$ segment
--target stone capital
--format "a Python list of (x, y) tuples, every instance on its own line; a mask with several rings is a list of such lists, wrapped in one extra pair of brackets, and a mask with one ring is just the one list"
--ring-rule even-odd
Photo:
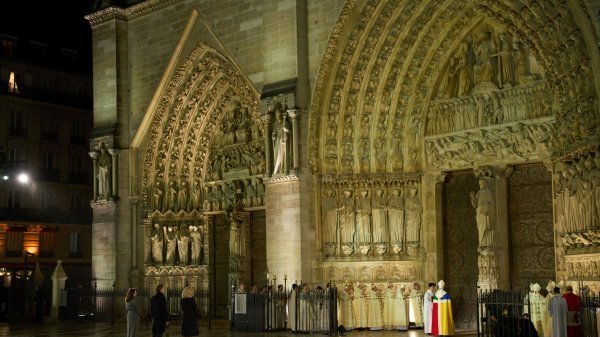
[(473, 168), (476, 178), (492, 178), (494, 174), (494, 167), (492, 166), (477, 166)]
[(511, 175), (514, 170), (513, 166), (507, 165), (505, 166), (499, 166), (495, 168), (494, 173), (494, 177), (498, 179), (502, 178), (506, 179), (507, 178)]
[(97, 151), (91, 151), (88, 153), (93, 160), (97, 160), (99, 155), (99, 152)]
[(107, 149), (107, 150), (111, 156), (115, 157), (116, 156), (118, 157), (120, 153), (120, 150), (116, 149)]
[(295, 119), (300, 116), (302, 112), (301, 109), (288, 109), (287, 112), (288, 115), (292, 120)]

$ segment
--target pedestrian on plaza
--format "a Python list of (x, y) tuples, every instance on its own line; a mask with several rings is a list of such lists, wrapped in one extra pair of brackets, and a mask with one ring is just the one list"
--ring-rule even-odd
[(182, 293), (181, 305), (182, 315), (182, 336), (187, 337), (195, 336), (199, 336), (199, 331), (197, 322), (198, 316), (198, 308), (195, 301), (194, 294), (195, 292), (193, 287), (187, 286), (189, 287), (185, 287)]
[(567, 337), (567, 323), (568, 307), (567, 302), (561, 295), (559, 287), (554, 287), (554, 294), (551, 300), (548, 305), (548, 310), (551, 316), (552, 322), (552, 337)]
[(159, 284), (156, 288), (156, 293), (151, 299), (151, 305), (152, 329), (152, 336), (155, 337), (162, 337), (162, 336), (166, 329), (166, 325), (168, 324), (168, 318), (167, 303), (166, 298), (164, 294), (164, 288), (163, 284)]
[(135, 288), (129, 288), (126, 295), (125, 299), (125, 303), (127, 314), (127, 337), (136, 337), (139, 329), (139, 325), (142, 317), (141, 310), (138, 303), (136, 298), (137, 292)]

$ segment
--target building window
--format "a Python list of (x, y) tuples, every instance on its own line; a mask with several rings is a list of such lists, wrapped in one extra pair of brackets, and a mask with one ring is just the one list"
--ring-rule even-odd
[(23, 194), (21, 190), (10, 189), (8, 192), (8, 196), (7, 200), (8, 204), (8, 208), (21, 208), (22, 206), (22, 202)]
[(19, 163), (23, 162), (24, 160), (24, 152), (22, 149), (16, 148), (10, 148), (9, 151), (9, 163), (13, 166), (17, 167)]
[(8, 89), (9, 93), (14, 93), (18, 94), (20, 93), (19, 88), (19, 86), (22, 82), (22, 76), (19, 74), (15, 74), (14, 72), (10, 72), (8, 85)]
[(78, 233), (70, 233), (70, 251), (69, 256), (72, 257), (81, 257), (81, 251), (80, 234)]
[(24, 235), (23, 231), (18, 230), (14, 230), (10, 228), (7, 234), (6, 249), (6, 257), (21, 257), (23, 250), (23, 241)]
[(13, 39), (2, 37), (1, 41), (2, 55), (10, 57), (14, 57), (16, 49), (16, 41)]
[(42, 162), (44, 170), (52, 170), (54, 167), (54, 155), (53, 153), (45, 152), (47, 153), (43, 153), (43, 162)]
[(56, 127), (56, 123), (54, 119), (50, 118), (43, 118), (42, 121), (42, 138), (43, 140), (52, 141), (57, 141), (58, 139), (58, 133)]
[(43, 231), (40, 233), (39, 246), (39, 253), (40, 257), (54, 257), (54, 245), (55, 233), (51, 231)]
[(14, 110), (10, 112), (9, 129), (9, 135), (14, 136), (24, 136), (26, 135), (25, 124), (25, 117), (23, 112), (21, 111), (16, 111)]

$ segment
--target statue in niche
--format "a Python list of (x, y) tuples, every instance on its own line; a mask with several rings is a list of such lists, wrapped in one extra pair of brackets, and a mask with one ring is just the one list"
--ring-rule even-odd
[(244, 181), (245, 187), (244, 186), (244, 191), (243, 206), (245, 207), (249, 207), (253, 206), (253, 202), (256, 196), (256, 191), (254, 187), (253, 183), (251, 179), (249, 179)]
[(513, 57), (512, 36), (508, 35), (505, 33), (500, 33), (498, 36), (499, 46), (499, 50), (498, 55), (500, 59), (499, 63), (500, 65), (500, 79), (501, 87), (506, 88), (511, 87), (514, 82), (514, 61)]
[(202, 257), (202, 252), (203, 242), (202, 238), (203, 228), (202, 226), (194, 225), (190, 225), (188, 228), (191, 245), (191, 256), (190, 261), (191, 265), (200, 265)]
[(193, 182), (193, 184), (191, 192), (191, 196), (189, 204), (189, 209), (191, 210), (200, 208), (201, 202), (200, 204), (201, 194), (201, 186), (200, 182), (197, 180)]
[(243, 236), (243, 230), (240, 225), (240, 220), (234, 212), (232, 208), (229, 208), (225, 214), (226, 218), (230, 224), (230, 231), (229, 244), (230, 256), (238, 258), (242, 257), (244, 253), (244, 248), (245, 244)]
[(274, 112), (275, 118), (273, 126), (272, 138), (273, 144), (274, 165), (273, 174), (283, 173), (287, 173), (287, 146), (289, 130), (283, 109), (283, 108), (279, 102), (275, 104)]
[(163, 186), (162, 181), (157, 181), (155, 184), (153, 192), (154, 206), (154, 208), (158, 210), (162, 210), (163, 208)]
[(178, 194), (178, 199), (177, 197), (178, 202), (177, 209), (180, 210), (184, 210), (186, 209), (188, 194), (188, 182), (184, 180), (182, 180), (179, 187)]
[(581, 177), (576, 167), (578, 165), (574, 162), (569, 165), (569, 172), (571, 177), (569, 181), (568, 187), (569, 193), (569, 214), (571, 218), (571, 222), (572, 226), (570, 231), (578, 231), (583, 230), (581, 207), (582, 209), (582, 198)]
[(210, 185), (206, 185), (208, 186), (205, 186), (204, 198), (203, 205), (203, 210), (206, 211), (211, 211), (212, 209), (212, 203), (213, 195), (212, 188)]
[(230, 145), (236, 143), (236, 133), (235, 133), (237, 126), (236, 114), (238, 109), (239, 103), (240, 102), (236, 102), (234, 107), (229, 109), (226, 114), (223, 118), (221, 122), (221, 130), (222, 134), (221, 145), (225, 146)]
[(97, 174), (98, 182), (98, 195), (99, 199), (105, 200), (109, 200), (111, 193), (110, 189), (111, 185), (112, 159), (112, 157), (106, 148), (105, 144), (101, 143), (99, 148), (100, 154), (98, 159), (97, 168), (98, 176)]
[(340, 206), (339, 211), (340, 240), (344, 246), (344, 253), (347, 255), (351, 254), (353, 250), (352, 246), (353, 246), (355, 230), (355, 205), (354, 201), (352, 197), (352, 191), (349, 189), (345, 189), (343, 199)]
[(476, 83), (493, 82), (494, 78), (494, 68), (492, 55), (496, 53), (496, 48), (492, 36), (492, 32), (483, 32), (474, 35), (474, 53), (476, 58), (476, 62), (474, 66), (474, 75)]
[(592, 227), (600, 227), (600, 154), (596, 153), (593, 159), (594, 167), (595, 168), (591, 169), (590, 178), (592, 184), (592, 188), (594, 201), (594, 205), (592, 217), (593, 217), (592, 222)]
[(160, 226), (156, 221), (153, 225), (153, 228), (150, 235), (151, 247), (151, 252), (152, 262), (159, 265), (163, 263), (164, 255), (164, 235), (163, 230)]
[(388, 203), (388, 214), (390, 233), (390, 243), (392, 247), (392, 251), (397, 254), (403, 250), (404, 232), (405, 211), (402, 191), (398, 188), (393, 188)]
[(409, 195), (405, 198), (406, 214), (406, 242), (420, 242), (419, 237), (421, 226), (422, 212), (422, 208), (419, 196), (418, 195), (418, 190), (415, 188), (409, 188)]
[(458, 79), (459, 81), (458, 72), (459, 70), (458, 65), (458, 56), (454, 54), (450, 59), (447, 70), (447, 75), (446, 82), (444, 86), (444, 96), (448, 98), (456, 97), (458, 92)]
[(387, 234), (387, 208), (386, 201), (383, 189), (377, 188), (372, 198), (372, 216), (373, 238), (373, 243), (385, 243), (387, 240), (386, 236)]
[(364, 189), (360, 190), (357, 202), (356, 223), (357, 233), (357, 237), (356, 241), (360, 246), (360, 250), (361, 254), (366, 255), (370, 249), (371, 235), (371, 201), (370, 196), (368, 190)]
[(256, 206), (259, 206), (264, 204), (265, 188), (264, 184), (260, 178), (257, 182), (256, 191), (257, 195), (257, 199), (255, 203)]
[(169, 201), (169, 205), (168, 209), (173, 210), (171, 211), (176, 211), (177, 203), (177, 184), (175, 180), (171, 180), (169, 184), (169, 198), (168, 203)]
[(170, 226), (163, 226), (164, 234), (166, 245), (166, 254), (165, 265), (174, 265), (175, 261), (177, 246), (177, 237), (174, 226), (168, 225)]
[(331, 188), (325, 188), (322, 193), (322, 223), (323, 229), (322, 233), (323, 237), (323, 244), (337, 244), (338, 219), (337, 211), (339, 207), (337, 202), (335, 190)]
[(235, 111), (237, 119), (237, 124), (235, 133), (236, 135), (236, 142), (244, 142), (244, 143), (248, 141), (248, 132), (249, 122), (248, 109), (240, 107), (239, 103), (238, 103)]
[(595, 193), (594, 176), (595, 174), (598, 181), (597, 175), (598, 177), (599, 172), (595, 170), (595, 166), (591, 157), (592, 156), (582, 159), (582, 164), (584, 172), (583, 175), (583, 189), (585, 194), (584, 199), (584, 208), (586, 219), (587, 228), (592, 227), (597, 223), (596, 214), (596, 202), (594, 194)]
[(220, 185), (215, 185), (213, 188), (213, 194), (212, 207), (213, 211), (221, 210), (221, 201), (223, 197), (223, 193)]
[(469, 45), (465, 42), (461, 42), (458, 51), (458, 59), (457, 61), (458, 75), (457, 96), (467, 95), (470, 91), (472, 87), (472, 82), (471, 78), (472, 74), (472, 69), (469, 63), (468, 55), (469, 53)]
[(478, 231), (479, 244), (478, 251), (483, 254), (488, 248), (494, 244), (494, 237), (493, 218), (495, 215), (495, 202), (492, 190), (489, 188), (485, 179), (481, 178), (479, 181), (479, 186), (480, 188), (478, 192), (470, 192), (470, 197), (472, 205), (476, 208), (476, 220)]
[(177, 248), (179, 256), (179, 265), (188, 265), (189, 238), (187, 234), (187, 226), (181, 226), (177, 231)]

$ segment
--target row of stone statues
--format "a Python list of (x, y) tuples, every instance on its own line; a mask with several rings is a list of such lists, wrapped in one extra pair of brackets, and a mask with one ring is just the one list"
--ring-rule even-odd
[(518, 87), (496, 91), (481, 92), (451, 100), (438, 101), (431, 103), (427, 116), (426, 135), (440, 134), (492, 125), (500, 124), (548, 116), (552, 114), (552, 96), (548, 94), (548, 89), (542, 84), (534, 86)]
[(427, 163), (431, 168), (456, 168), (467, 167), (482, 163), (489, 162), (490, 158), (505, 160), (526, 160), (541, 153), (547, 153), (552, 140), (553, 124), (549, 122), (530, 124), (518, 123), (501, 127), (480, 130), (476, 132), (468, 132), (442, 137), (430, 138), (425, 141), (425, 147)]
[(203, 211), (216, 211), (225, 210), (231, 207), (258, 207), (264, 205), (265, 186), (261, 178), (251, 178), (224, 182), (205, 186), (203, 206)]
[(568, 277), (572, 278), (595, 279), (596, 280), (600, 279), (600, 261), (593, 261), (576, 261), (567, 263), (567, 269), (569, 272)]
[(251, 118), (247, 107), (242, 107), (239, 102), (235, 102), (232, 108), (229, 109), (221, 121), (220, 128), (221, 133), (217, 142), (215, 143), (221, 146), (225, 146), (252, 141), (261, 140), (262, 138), (261, 129), (257, 127), (252, 127)]
[(243, 174), (250, 175), (256, 175), (266, 173), (265, 151), (261, 145), (245, 145), (237, 147), (221, 150), (217, 150), (211, 157), (207, 167), (205, 181), (209, 182), (223, 180), (226, 173), (230, 172), (248, 170)]
[(495, 32), (492, 28), (487, 28), (482, 31), (477, 31), (460, 43), (456, 52), (449, 59), (445, 74), (439, 88), (439, 97), (454, 97), (466, 95), (479, 84), (491, 84), (495, 87), (504, 88), (528, 82), (539, 78), (539, 74), (532, 74), (532, 70), (529, 53), (524, 44), (512, 35), (505, 32)]
[(147, 238), (146, 245), (146, 264), (160, 266), (160, 265), (173, 266), (198, 265), (202, 264), (203, 251), (205, 234), (203, 226), (193, 221), (185, 221), (178, 223), (174, 221), (165, 223), (154, 222)]
[(346, 255), (353, 255), (357, 247), (359, 255), (367, 255), (371, 249), (371, 245), (375, 245), (377, 255), (382, 255), (391, 250), (395, 255), (403, 251), (408, 243), (418, 244), (420, 240), (422, 209), (420, 198), (417, 187), (397, 188), (350, 189), (348, 188), (339, 190), (331, 187), (326, 187), (322, 189), (321, 208), (322, 240), (326, 256), (336, 255), (336, 249), (341, 243), (341, 254)]
[[(600, 153), (594, 153), (582, 156), (575, 160), (568, 162), (560, 163), (555, 166), (555, 199), (554, 197), (557, 227), (560, 233), (582, 233), (588, 230), (600, 227)], [(590, 242), (580, 242), (585, 245), (594, 243), (596, 244), (600, 243), (599, 237), (589, 237)]]

